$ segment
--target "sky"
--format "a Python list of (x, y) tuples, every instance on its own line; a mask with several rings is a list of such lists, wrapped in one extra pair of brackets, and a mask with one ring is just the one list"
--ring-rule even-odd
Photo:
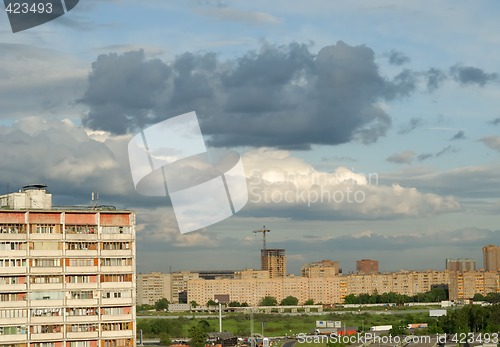
[[(6, 13), (0, 13), (0, 143), (1, 147), (0, 192), (8, 192), (33, 183), (47, 184), (56, 205), (89, 205), (92, 192), (99, 192), (100, 203), (137, 212), (137, 272), (191, 270), (234, 270), (260, 267), (261, 234), (251, 232), (265, 226), (272, 231), (267, 235), (267, 247), (286, 249), (288, 272), (298, 274), (303, 264), (324, 259), (338, 260), (345, 274), (355, 270), (356, 259), (379, 259), (380, 271), (443, 269), (446, 258), (474, 258), (482, 268), (482, 245), (500, 243), (498, 216), (500, 209), (500, 67), (500, 24), (496, 15), (500, 5), (495, 1), (399, 1), (393, 0), (355, 1), (254, 1), (82, 0), (74, 9), (53, 21), (13, 34)], [(248, 202), (241, 210), (224, 220), (196, 231), (181, 234), (170, 197), (143, 196), (136, 191), (127, 150), (132, 137), (151, 126), (191, 111), (196, 112), (204, 142), (211, 149), (229, 149), (240, 154), (247, 182)], [(185, 163), (196, 172), (196, 164)]]

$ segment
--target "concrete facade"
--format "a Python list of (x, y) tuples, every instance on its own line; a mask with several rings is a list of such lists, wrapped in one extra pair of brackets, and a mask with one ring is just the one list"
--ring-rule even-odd
[(490, 244), (483, 247), (483, 252), (484, 270), (487, 271), (500, 271), (500, 246)]
[[(3, 208), (0, 212), (0, 344), (15, 347), (108, 347), (112, 346), (121, 347), (135, 346), (136, 327), (135, 322), (135, 216), (134, 212), (95, 208), (87, 209), (45, 209), (38, 206), (13, 204)], [(24, 200), (15, 192), (15, 199), (4, 195), (0, 197), (1, 201)], [(41, 187), (36, 195), (43, 195), (45, 189)], [(47, 202), (50, 198), (45, 190), (46, 196), (40, 200)]]

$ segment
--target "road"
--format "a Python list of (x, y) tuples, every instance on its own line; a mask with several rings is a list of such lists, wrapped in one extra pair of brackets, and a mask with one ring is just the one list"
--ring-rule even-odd
[(297, 341), (293, 340), (291, 340), (286, 342), (281, 346), (284, 347), (294, 347), (294, 345), (295, 345)]

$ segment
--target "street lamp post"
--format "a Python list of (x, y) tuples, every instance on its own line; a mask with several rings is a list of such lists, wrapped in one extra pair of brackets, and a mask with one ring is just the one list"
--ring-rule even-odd
[(219, 332), (222, 333), (222, 316), (221, 301), (220, 303), (218, 299), (216, 299), (215, 302), (216, 303), (218, 304), (219, 320)]

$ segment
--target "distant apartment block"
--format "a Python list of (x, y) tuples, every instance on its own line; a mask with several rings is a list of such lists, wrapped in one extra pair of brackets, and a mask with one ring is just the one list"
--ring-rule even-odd
[(234, 279), (218, 280), (190, 280), (188, 284), (188, 301), (194, 300), (199, 303), (205, 303), (209, 300), (213, 300), (215, 295), (228, 294), (231, 301), (245, 302), (251, 305), (257, 305), (264, 296), (274, 296), (279, 302), (284, 298), (290, 295), (298, 298), (300, 304), (312, 298), (314, 302), (320, 302), (324, 304), (333, 304), (342, 303), (345, 297), (350, 294), (378, 293), (393, 292), (411, 296), (431, 290), (433, 286), (447, 284), (449, 280), (449, 273), (445, 271), (430, 271), (415, 271), (380, 274), (353, 274), (341, 276), (268, 278), (244, 277)]
[(52, 196), (43, 185), (25, 186), (20, 192), (0, 196), (0, 345), (15, 347), (120, 347), (135, 346), (135, 214), (130, 211), (119, 211), (110, 207), (76, 208), (52, 208)]
[(330, 260), (323, 260), (319, 262), (315, 262), (304, 265), (301, 269), (301, 276), (309, 278), (320, 278), (337, 276), (339, 273), (339, 262)]
[(489, 293), (500, 293), (500, 272), (476, 271), (471, 271), (469, 272), (450, 272), (449, 295), (451, 300), (471, 299), (476, 294), (486, 295)]
[(476, 271), (476, 261), (473, 259), (466, 258), (454, 259), (447, 258), (446, 261), (446, 270), (451, 271)]
[(262, 249), (261, 252), (261, 269), (269, 272), (270, 278), (282, 278), (286, 276), (286, 258), (284, 249)]
[(492, 271), (496, 272), (500, 271), (500, 246), (499, 246), (491, 244), (483, 247), (483, 251), (484, 269), (486, 271)]
[(158, 301), (163, 298), (167, 299), (170, 302), (172, 302), (171, 277), (171, 274), (158, 272), (151, 272), (153, 273), (141, 274), (137, 274), (137, 305), (154, 305)]
[(378, 260), (367, 259), (363, 259), (361, 260), (357, 260), (356, 263), (356, 273), (361, 274), (371, 274), (378, 273), (379, 271), (379, 267)]
[(188, 284), (188, 280), (199, 279), (199, 273), (195, 272), (187, 271), (181, 271), (177, 272), (170, 273), (171, 279), (171, 302), (175, 304), (184, 303), (189, 303), (187, 296)]

